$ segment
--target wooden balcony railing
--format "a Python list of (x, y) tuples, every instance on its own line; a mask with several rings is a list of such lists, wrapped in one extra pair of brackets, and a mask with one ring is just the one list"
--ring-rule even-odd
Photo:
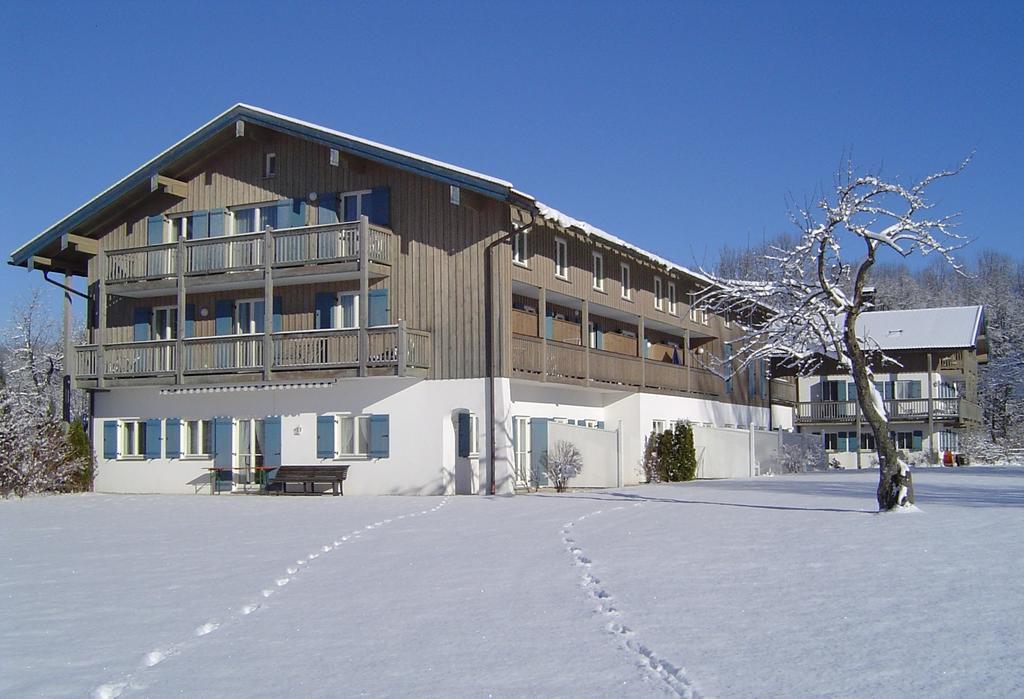
[(797, 403), (797, 388), (795, 382), (772, 378), (770, 382), (771, 397), (774, 402), (793, 405)]
[(633, 390), (646, 388), (685, 393), (715, 395), (722, 391), (723, 380), (711, 371), (695, 367), (687, 367), (666, 362), (644, 361), (637, 357), (592, 348), (588, 351), (577, 345), (553, 341), (544, 342), (539, 338), (513, 334), (511, 344), (511, 360), (513, 373), (547, 381), (583, 385), (588, 384), (623, 388)]
[[(275, 230), (270, 232), (271, 267), (277, 267), (334, 262), (357, 262), (360, 258), (360, 222), (343, 223)], [(183, 274), (196, 275), (256, 269), (264, 266), (266, 251), (266, 233), (260, 232), (182, 241)], [(178, 243), (170, 243), (107, 252), (105, 281), (114, 283), (173, 277), (177, 275), (179, 262)], [(392, 231), (370, 224), (367, 229), (367, 260), (387, 265), (392, 264)]]
[[(802, 423), (852, 423), (858, 420), (859, 406), (856, 401), (814, 401), (812, 402), (800, 402), (797, 407), (797, 422)], [(931, 419), (936, 420), (957, 420), (973, 422), (980, 420), (980, 409), (976, 404), (962, 397), (931, 398)], [(896, 399), (883, 401), (889, 421), (927, 421), (929, 417), (929, 398), (915, 398), (913, 399)]]
[[(359, 329), (280, 332), (271, 334), (272, 355), (269, 370), (329, 369), (360, 366), (359, 345)], [(217, 374), (264, 370), (264, 334), (185, 338), (181, 343), (181, 374)], [(367, 329), (367, 367), (394, 367), (400, 376), (408, 369), (429, 369), (432, 350), (430, 332), (406, 329), (404, 324)], [(102, 347), (104, 376), (112, 378), (157, 376), (177, 373), (177, 341), (135, 342)], [(94, 345), (76, 347), (76, 376), (83, 378), (98, 378), (100, 348)]]

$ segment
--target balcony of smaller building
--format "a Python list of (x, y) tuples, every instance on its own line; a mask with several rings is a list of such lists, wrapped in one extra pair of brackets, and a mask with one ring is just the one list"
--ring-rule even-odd
[[(940, 421), (949, 426), (966, 426), (980, 423), (981, 417), (980, 407), (975, 402), (959, 397), (892, 399), (883, 401), (887, 417), (890, 422), (915, 422)], [(797, 404), (796, 422), (801, 425), (822, 424), (853, 424), (865, 421), (857, 401), (802, 401)]]

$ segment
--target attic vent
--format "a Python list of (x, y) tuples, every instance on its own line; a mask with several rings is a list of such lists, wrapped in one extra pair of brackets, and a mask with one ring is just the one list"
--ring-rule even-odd
[(888, 336), (890, 337), (894, 337), (902, 335), (903, 331), (902, 329), (892, 329), (888, 331)]

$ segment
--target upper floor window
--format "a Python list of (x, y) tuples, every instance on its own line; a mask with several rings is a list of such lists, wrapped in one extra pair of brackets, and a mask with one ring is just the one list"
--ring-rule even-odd
[(601, 253), (593, 252), (593, 288), (600, 291), (604, 291), (604, 280), (603, 257)]
[(338, 299), (334, 311), (336, 316), (333, 328), (348, 329), (358, 328), (359, 320), (359, 293), (342, 292), (338, 294)]
[(621, 263), (620, 267), (621, 291), (621, 296), (623, 299), (630, 300), (632, 299), (632, 291), (630, 275), (630, 269), (629, 264)]
[(698, 322), (698, 310), (696, 306), (696, 294), (691, 293), (689, 296), (689, 302), (690, 306), (689, 313), (689, 319), (694, 322)]
[(512, 258), (514, 263), (523, 266), (527, 266), (528, 255), (527, 240), (527, 232), (520, 230), (513, 233), (512, 246)]
[(562, 279), (568, 279), (567, 243), (565, 239), (559, 238), (555, 238), (555, 276)]
[(461, 190), (459, 186), (454, 185), (450, 185), (450, 203), (458, 206), (461, 202)]
[(262, 231), (269, 227), (273, 228), (277, 226), (277, 204), (267, 204), (240, 208), (233, 210), (234, 234), (238, 235)]
[(340, 217), (342, 221), (347, 222), (358, 221), (361, 215), (366, 215), (370, 217), (372, 190), (362, 190), (345, 193), (339, 196)]
[(728, 312), (726, 312), (723, 316), (723, 323), (725, 328), (730, 328), (731, 326), (731, 320), (730, 316)]
[(668, 312), (673, 315), (676, 315), (677, 311), (677, 304), (676, 287), (674, 282), (668, 282), (667, 289), (668, 287)]
[(267, 152), (264, 157), (263, 170), (263, 177), (268, 178), (275, 177), (277, 173), (277, 164), (276, 153), (272, 152)]
[(664, 303), (663, 298), (662, 279), (656, 276), (653, 281), (654, 291), (654, 307), (658, 310), (663, 310)]

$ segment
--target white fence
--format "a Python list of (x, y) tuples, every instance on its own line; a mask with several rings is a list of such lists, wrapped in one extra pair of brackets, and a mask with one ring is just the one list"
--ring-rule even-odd
[(711, 427), (693, 425), (695, 449), (698, 463), (697, 478), (739, 478), (824, 468), (825, 456), (821, 436), (782, 431), (774, 432), (746, 429)]
[(581, 453), (583, 465), (581, 473), (568, 481), (569, 488), (588, 488), (615, 487), (620, 484), (617, 431), (607, 430), (553, 422), (548, 425), (548, 447), (550, 451), (558, 441), (567, 441), (576, 446)]

